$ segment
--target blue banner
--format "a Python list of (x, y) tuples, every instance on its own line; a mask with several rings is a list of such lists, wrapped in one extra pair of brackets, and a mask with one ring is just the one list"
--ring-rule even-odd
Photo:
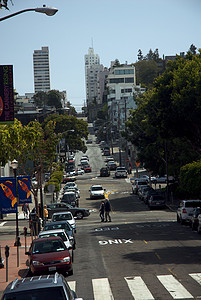
[(32, 203), (31, 192), (31, 177), (29, 176), (17, 176), (18, 190), (19, 200), (19, 204), (30, 203)]
[(15, 178), (11, 177), (0, 177), (0, 204), (1, 212), (2, 214), (11, 213), (16, 213), (17, 211), (17, 200), (16, 183)]

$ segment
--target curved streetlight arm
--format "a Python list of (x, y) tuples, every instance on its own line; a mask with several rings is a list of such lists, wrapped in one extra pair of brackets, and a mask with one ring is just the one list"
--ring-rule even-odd
[(49, 16), (53, 16), (58, 10), (58, 9), (50, 7), (43, 7), (41, 8), (35, 8), (25, 9), (9, 15), (4, 17), (0, 18), (0, 21), (3, 21), (7, 19), (20, 14), (26, 12), (33, 11), (37, 12), (44, 13)]

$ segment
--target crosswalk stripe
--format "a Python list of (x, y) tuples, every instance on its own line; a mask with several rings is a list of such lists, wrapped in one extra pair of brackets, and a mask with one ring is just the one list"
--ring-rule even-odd
[(94, 300), (103, 300), (101, 299), (108, 300), (114, 300), (110, 286), (108, 278), (101, 278), (99, 279), (92, 279), (93, 290), (94, 294)]
[(189, 274), (189, 275), (201, 285), (201, 273), (193, 273)]
[(194, 297), (184, 288), (180, 282), (173, 277), (173, 275), (159, 275), (161, 276), (157, 276), (157, 277), (159, 280), (171, 295), (173, 298), (174, 299), (193, 299)]
[(76, 281), (68, 281), (68, 283), (70, 287), (71, 290), (75, 291), (76, 287)]
[(127, 277), (123, 278), (125, 279), (132, 294), (135, 300), (154, 300), (154, 298), (151, 293), (148, 289), (146, 285), (140, 276), (137, 276), (133, 277)]

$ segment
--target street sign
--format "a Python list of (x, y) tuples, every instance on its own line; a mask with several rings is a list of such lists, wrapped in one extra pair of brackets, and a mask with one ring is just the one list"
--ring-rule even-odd
[(55, 190), (55, 185), (53, 184), (49, 184), (47, 188), (50, 193), (53, 193)]
[(139, 167), (140, 166), (140, 162), (139, 161), (135, 161), (136, 166)]

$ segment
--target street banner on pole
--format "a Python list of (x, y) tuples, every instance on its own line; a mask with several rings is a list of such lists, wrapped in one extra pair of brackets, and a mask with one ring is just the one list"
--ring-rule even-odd
[(17, 176), (18, 192), (19, 200), (19, 204), (27, 203), (31, 203), (32, 202), (31, 193), (31, 177), (29, 176)]
[(0, 124), (10, 124), (14, 123), (14, 101), (13, 82), (13, 66), (11, 65), (0, 65)]
[(15, 178), (11, 177), (0, 177), (0, 201), (1, 213), (3, 214), (12, 213), (16, 213), (17, 211), (17, 200), (16, 183)]

